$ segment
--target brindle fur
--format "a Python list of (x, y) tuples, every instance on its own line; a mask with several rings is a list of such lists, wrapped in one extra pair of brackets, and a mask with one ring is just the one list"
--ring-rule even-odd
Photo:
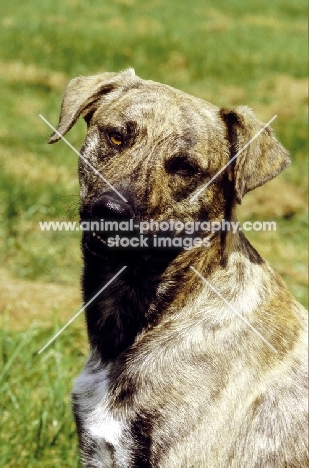
[[(127, 269), (85, 310), (91, 351), (84, 370), (74, 385), (73, 402), (83, 463), (87, 467), (124, 468), (303, 468), (308, 466), (307, 439), (307, 419), (305, 310), (292, 297), (281, 280), (249, 243), (242, 233), (220, 232), (212, 236), (210, 248), (198, 247), (188, 250), (109, 250), (85, 232), (82, 243), (84, 261), (83, 286), (85, 303), (125, 264)], [(81, 193), (81, 219), (89, 219), (102, 196), (113, 213), (140, 220), (236, 220), (235, 210), (245, 193), (273, 178), (289, 164), (288, 154), (268, 128), (190, 204), (190, 198), (212, 177), (261, 129), (262, 125), (248, 108), (222, 109), (165, 85), (139, 79), (131, 69), (121, 73), (107, 73), (72, 80), (67, 87), (62, 106), (58, 131), (64, 135), (81, 115), (87, 121), (88, 131), (81, 153), (126, 199), (126, 204), (81, 160), (79, 169)], [(216, 289), (275, 348), (276, 353), (246, 325), (189, 267), (195, 267)], [(112, 145), (107, 136), (112, 130), (124, 135), (125, 143), (119, 148)], [(181, 171), (183, 161), (192, 168), (192, 174)], [(60, 138), (55, 132), (48, 142), (56, 142)]]

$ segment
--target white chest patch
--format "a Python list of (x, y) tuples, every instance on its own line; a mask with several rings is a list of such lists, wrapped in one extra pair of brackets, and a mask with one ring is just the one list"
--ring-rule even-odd
[(78, 417), (80, 418), (83, 430), (87, 435), (99, 448), (96, 454), (96, 466), (106, 468), (110, 467), (106, 463), (108, 456), (106, 453), (106, 443), (113, 446), (114, 452), (113, 456), (119, 468), (128, 468), (130, 460), (130, 439), (128, 430), (129, 426), (128, 421), (123, 418), (119, 419), (114, 415), (109, 406), (109, 391), (110, 383), (109, 374), (110, 368), (102, 366), (101, 362), (95, 362), (90, 358), (81, 374), (75, 381), (73, 389), (74, 398), (78, 405)]

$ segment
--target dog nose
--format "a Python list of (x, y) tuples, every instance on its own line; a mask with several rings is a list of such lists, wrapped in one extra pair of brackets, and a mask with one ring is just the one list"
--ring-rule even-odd
[(94, 201), (91, 211), (93, 216), (99, 218), (112, 218), (116, 217), (117, 218), (133, 218), (134, 214), (132, 209), (129, 204), (114, 196), (115, 195), (104, 194)]

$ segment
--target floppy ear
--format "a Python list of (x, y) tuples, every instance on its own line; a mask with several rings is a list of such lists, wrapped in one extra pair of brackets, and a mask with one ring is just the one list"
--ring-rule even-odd
[[(264, 126), (261, 122), (257, 120), (252, 111), (247, 107), (239, 107), (235, 109), (220, 109), (220, 114), (227, 126), (227, 132), (231, 150), (231, 158), (240, 152), (239, 156), (235, 159), (234, 170), (236, 201), (240, 204), (244, 195), (248, 192), (270, 180), (276, 176), (290, 164), (289, 154), (281, 144), (277, 141), (271, 128), (267, 127), (254, 139), (253, 139)], [(245, 150), (241, 151), (246, 146)]]
[[(66, 134), (76, 122), (80, 115), (84, 117), (89, 113), (93, 106), (99, 99), (103, 95), (108, 93), (117, 87), (135, 76), (134, 69), (129, 69), (121, 73), (108, 73), (108, 72), (98, 75), (87, 77), (79, 77), (71, 80), (66, 87), (62, 103), (60, 117), (57, 131), (62, 135)], [(55, 143), (61, 138), (58, 133), (54, 132), (49, 139), (47, 143)]]

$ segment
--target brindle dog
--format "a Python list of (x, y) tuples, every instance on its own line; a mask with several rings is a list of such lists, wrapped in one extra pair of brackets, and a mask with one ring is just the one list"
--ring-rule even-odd
[[(85, 304), (125, 265), (126, 269), (85, 309), (91, 352), (83, 372), (76, 380), (73, 392), (73, 403), (83, 463), (87, 468), (303, 468), (308, 467), (305, 309), (293, 299), (281, 280), (248, 242), (241, 231), (234, 232), (222, 230), (206, 234), (209, 246), (197, 243), (190, 249), (172, 249), (108, 247), (106, 234), (98, 230), (83, 233), (82, 247), (84, 260), (83, 287)], [(79, 166), (82, 220), (151, 220), (210, 221), (236, 221), (236, 206), (247, 192), (275, 177), (289, 164), (289, 156), (268, 127), (246, 147), (247, 143), (262, 129), (262, 125), (248, 108), (222, 109), (165, 85), (139, 79), (131, 69), (121, 73), (105, 73), (96, 76), (76, 78), (69, 83), (64, 96), (58, 132), (65, 134), (81, 116), (87, 121), (88, 129)], [(243, 151), (199, 194), (200, 189), (218, 173), (244, 147)], [(56, 131), (48, 142), (53, 143), (61, 138)], [(111, 186), (99, 178), (103, 175)]]

